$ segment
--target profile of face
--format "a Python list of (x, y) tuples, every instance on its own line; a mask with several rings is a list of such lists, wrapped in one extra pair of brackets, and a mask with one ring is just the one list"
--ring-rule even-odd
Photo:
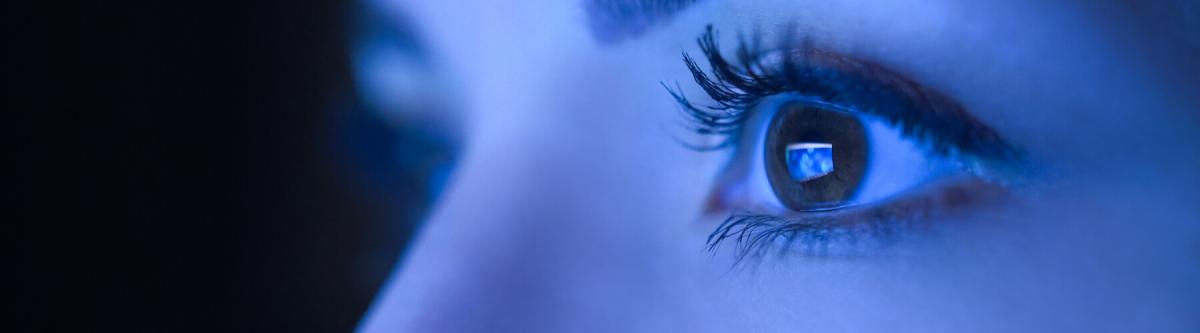
[(363, 98), (397, 121), (438, 132), (459, 142), (456, 165), (406, 253), (358, 327), (362, 332), (573, 331), (633, 332), (860, 331), (979, 332), (1066, 331), (1167, 332), (1200, 330), (1200, 82), (1200, 5), (1187, 1), (1071, 1), (715, 0), (446, 1), (376, 0), (364, 5), (387, 22), (403, 22), (420, 47), (398, 47), (384, 35), (366, 38), (353, 49), (356, 73)]

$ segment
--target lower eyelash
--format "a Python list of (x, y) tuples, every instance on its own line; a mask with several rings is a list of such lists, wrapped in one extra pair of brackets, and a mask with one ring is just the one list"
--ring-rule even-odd
[(733, 241), (735, 266), (748, 258), (761, 258), (773, 254), (771, 250), (776, 250), (778, 255), (793, 254), (817, 257), (848, 257), (859, 256), (874, 252), (893, 243), (905, 223), (890, 219), (874, 219), (860, 223), (847, 224), (834, 217), (811, 217), (793, 220), (776, 216), (740, 212), (727, 217), (707, 239), (708, 250), (714, 253), (727, 241)]
[(913, 229), (932, 227), (927, 221), (935, 215), (989, 203), (994, 203), (1008, 198), (1010, 193), (1007, 187), (974, 177), (966, 177), (955, 180), (948, 180), (925, 190), (921, 193), (873, 207), (859, 208), (786, 217), (739, 211), (726, 218), (708, 238), (706, 243), (708, 251), (715, 253), (725, 242), (733, 242), (735, 266), (749, 258), (762, 258), (772, 255), (779, 256), (793, 254), (812, 257), (856, 257), (876, 254), (897, 243), (920, 234)]

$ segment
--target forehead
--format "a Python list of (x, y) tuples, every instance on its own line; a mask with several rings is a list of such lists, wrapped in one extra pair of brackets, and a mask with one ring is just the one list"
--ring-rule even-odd
[[(1107, 25), (1130, 25), (1131, 21), (1144, 21), (1142, 25), (1167, 26), (1176, 31), (1191, 31), (1200, 24), (1200, 6), (1190, 1), (1169, 0), (1133, 2), (1109, 0), (1088, 1), (1072, 0), (1033, 1), (1029, 0), (1000, 1), (992, 0), (959, 1), (943, 0), (928, 0), (916, 5), (909, 1), (889, 0), (844, 0), (840, 1), (768, 0), (735, 1), (721, 0), (620, 0), (508, 1), (501, 2), (473, 0), (441, 1), (413, 0), (364, 0), (373, 7), (390, 11), (402, 11), (422, 22), (421, 26), (440, 31), (479, 32), (480, 26), (499, 33), (505, 32), (504, 26), (516, 28), (546, 27), (550, 23), (559, 28), (591, 28), (594, 39), (604, 41), (625, 39), (659, 27), (681, 12), (689, 11), (694, 7), (722, 8), (712, 14), (748, 16), (785, 16), (798, 15), (816, 22), (834, 20), (860, 23), (871, 21), (922, 23), (949, 22), (973, 23), (973, 16), (997, 17), (1024, 23), (1037, 23), (1041, 19), (1056, 19), (1050, 13), (1058, 13), (1070, 16), (1103, 16)], [(463, 29), (445, 29), (457, 26)]]
[(910, 1), (886, 0), (803, 1), (785, 0), (732, 1), (718, 0), (591, 0), (569, 1), (483, 1), (367, 0), (373, 7), (410, 19), (431, 44), (432, 48), (446, 56), (468, 47), (471, 53), (513, 51), (513, 44), (521, 45), (523, 55), (535, 51), (527, 48), (550, 44), (566, 47), (589, 47), (644, 43), (648, 36), (664, 31), (685, 32), (683, 41), (690, 40), (704, 23), (714, 23), (719, 29), (736, 28), (771, 30), (783, 25), (792, 25), (818, 37), (852, 39), (874, 42), (867, 38), (872, 35), (894, 37), (910, 34), (938, 37), (973, 34), (999, 34), (1015, 28), (1038, 30), (1045, 24), (1077, 21), (1084, 16), (1079, 11), (1090, 6), (1070, 6), (1061, 1), (972, 1), (928, 0), (915, 7)]
[[(1063, 90), (1062, 80), (1085, 80), (1095, 83), (1082, 87), (1089, 91), (1122, 91), (1119, 83), (1102, 76), (1114, 74), (1111, 64), (1122, 64), (1118, 70), (1129, 72), (1158, 72), (1145, 69), (1179, 62), (1138, 60), (1150, 41), (1140, 37), (1151, 32), (1129, 33), (1129, 29), (1166, 26), (1138, 24), (1143, 18), (1164, 16), (1137, 10), (1145, 3), (1011, 0), (980, 1), (929, 0), (917, 5), (901, 0), (854, 0), (832, 1), (783, 0), (732, 1), (718, 0), (682, 0), (484, 1), (368, 0), (378, 10), (409, 19), (446, 75), (461, 86), (464, 100), (517, 102), (509, 95), (537, 91), (532, 89), (516, 90), (512, 87), (546, 87), (569, 71), (616, 62), (654, 65), (658, 76), (643, 78), (652, 85), (665, 79), (686, 78), (686, 73), (657, 68), (668, 66), (678, 69), (679, 51), (694, 51), (694, 40), (708, 23), (723, 31), (727, 41), (745, 30), (763, 31), (765, 40), (771, 40), (771, 34), (792, 26), (828, 48), (870, 59), (881, 59), (915, 79), (965, 100), (987, 119), (1002, 123), (1052, 124), (1047, 118), (1038, 122), (995, 118), (1025, 106), (1000, 105), (1012, 100), (1043, 100), (1041, 92), (1056, 92), (1058, 100), (1068, 100), (1073, 92)], [(624, 59), (606, 62), (596, 57), (610, 57), (614, 53), (626, 54)], [(487, 104), (487, 109), (499, 109), (505, 104)], [(513, 109), (530, 110), (526, 105), (513, 105)], [(1058, 109), (1084, 109), (1061, 105)]]
[[(694, 40), (708, 23), (725, 32), (727, 37), (749, 30), (771, 33), (793, 25), (808, 36), (819, 39), (828, 47), (872, 57), (871, 52), (888, 52), (888, 58), (898, 62), (916, 59), (923, 50), (938, 49), (946, 57), (955, 57), (958, 49), (972, 49), (977, 52), (1002, 46), (993, 42), (998, 34), (1027, 41), (1048, 40), (1038, 36), (1049, 24), (1068, 26), (1079, 19), (1077, 15), (1062, 14), (1063, 10), (1039, 10), (1031, 14), (1031, 6), (1054, 8), (1049, 2), (989, 1), (972, 1), (968, 4), (946, 0), (923, 1), (919, 7), (900, 0), (799, 1), (789, 0), (728, 1), (720, 0), (595, 0), (573, 1), (481, 1), (367, 0), (385, 12), (410, 19), (440, 66), (469, 93), (479, 87), (514, 87), (526, 82), (500, 82), (489, 86), (489, 79), (552, 75), (581, 62), (601, 63), (591, 56), (603, 53), (623, 52), (638, 55), (623, 62), (678, 61), (679, 51), (694, 50)], [(923, 62), (943, 62), (947, 60), (920, 54)], [(648, 81), (654, 83), (673, 76), (664, 75)], [(1024, 48), (1016, 51), (1027, 52), (1032, 48)]]

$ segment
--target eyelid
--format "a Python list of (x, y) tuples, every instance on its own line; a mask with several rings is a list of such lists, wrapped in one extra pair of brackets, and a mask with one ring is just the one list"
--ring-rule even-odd
[(714, 252), (727, 241), (734, 241), (735, 264), (750, 256), (760, 257), (777, 244), (781, 253), (794, 252), (825, 257), (834, 256), (856, 256), (873, 253), (906, 237), (913, 237), (913, 231), (934, 228), (930, 220), (952, 216), (967, 207), (975, 207), (998, 203), (1012, 198), (1007, 187), (969, 177), (945, 180), (913, 191), (923, 193), (863, 206), (854, 210), (840, 210), (821, 213), (802, 213), (775, 215), (738, 211), (729, 216), (708, 236), (706, 243), (708, 251)]
[[(814, 47), (809, 39), (797, 44), (789, 37), (776, 50), (767, 52), (758, 49), (759, 42), (742, 39), (732, 62), (721, 54), (711, 24), (697, 42), (710, 66), (707, 72), (685, 51), (683, 57), (696, 82), (717, 104), (704, 106), (695, 106), (681, 92), (668, 88), (687, 116), (695, 122), (693, 130), (706, 135), (728, 135), (737, 133), (748, 112), (764, 97), (785, 93), (800, 94), (837, 109), (877, 116), (903, 129), (905, 134), (929, 145), (935, 152), (943, 154), (958, 153), (993, 161), (1016, 161), (1021, 159), (1019, 151), (1001, 138), (999, 134), (967, 112), (962, 106), (948, 97), (925, 87), (879, 64)], [(731, 145), (727, 139), (715, 148)]]

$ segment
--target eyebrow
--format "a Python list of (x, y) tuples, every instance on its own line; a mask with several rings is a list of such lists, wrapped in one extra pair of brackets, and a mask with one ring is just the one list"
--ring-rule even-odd
[(594, 38), (602, 44), (613, 44), (628, 39), (640, 36), (699, 0), (584, 0), (584, 5), (587, 16), (587, 24)]

